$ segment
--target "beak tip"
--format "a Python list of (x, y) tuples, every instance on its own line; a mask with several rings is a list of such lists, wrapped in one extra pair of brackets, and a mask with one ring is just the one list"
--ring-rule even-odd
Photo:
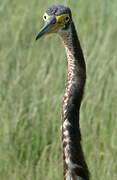
[(35, 40), (37, 41), (38, 40), (38, 36), (36, 36)]

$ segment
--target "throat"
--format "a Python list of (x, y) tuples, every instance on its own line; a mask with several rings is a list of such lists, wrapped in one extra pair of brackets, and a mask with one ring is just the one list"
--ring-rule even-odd
[[(77, 36), (77, 34), (75, 30), (74, 24), (72, 22), (69, 32), (67, 32), (61, 35), (64, 45), (66, 52), (68, 65), (68, 69), (66, 85), (64, 95), (62, 109), (62, 133), (63, 149), (64, 169), (65, 180), (71, 179), (74, 180), (82, 178), (84, 180), (88, 180), (88, 171), (87, 166), (85, 162), (80, 141), (81, 141), (80, 129), (79, 124), (79, 116), (80, 106), (83, 95), (84, 88), (86, 76), (86, 72), (85, 63), (82, 51), (79, 40)], [(86, 179), (84, 178), (87, 177)]]
[[(65, 33), (61, 36), (63, 41), (66, 52), (67, 58), (67, 62), (68, 64), (66, 85), (64, 94), (63, 107), (63, 116), (65, 120), (66, 118), (66, 113), (69, 120), (70, 122), (71, 115), (74, 116), (74, 112), (78, 119), (78, 117), (81, 101), (82, 99), (85, 82), (86, 76), (86, 72), (85, 63), (82, 51), (79, 40), (76, 33), (75, 29), (74, 24), (72, 24), (68, 32)], [(78, 125), (78, 120), (77, 123)], [(70, 110), (70, 114), (69, 112)]]

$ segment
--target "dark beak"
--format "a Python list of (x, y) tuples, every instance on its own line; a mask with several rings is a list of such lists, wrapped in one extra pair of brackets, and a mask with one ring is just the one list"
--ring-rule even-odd
[(44, 27), (42, 28), (38, 34), (37, 33), (36, 40), (37, 40), (41, 37), (46, 34), (50, 34), (50, 33), (54, 32), (54, 28), (56, 25), (56, 18), (54, 17), (53, 17), (49, 18), (49, 19), (46, 23)]

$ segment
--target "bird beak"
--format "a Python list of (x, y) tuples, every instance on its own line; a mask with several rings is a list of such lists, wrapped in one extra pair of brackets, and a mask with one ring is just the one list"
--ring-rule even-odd
[(49, 18), (44, 26), (37, 35), (36, 37), (36, 41), (37, 40), (41, 37), (46, 34), (54, 33), (57, 32), (58, 28), (59, 28), (56, 22), (56, 17), (52, 17), (50, 18)]

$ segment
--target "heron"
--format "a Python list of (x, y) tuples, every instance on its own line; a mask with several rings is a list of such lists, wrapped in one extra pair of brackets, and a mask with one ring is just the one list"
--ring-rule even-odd
[(83, 151), (81, 141), (81, 133), (79, 121), (80, 109), (81, 103), (83, 96), (84, 88), (86, 80), (86, 67), (83, 53), (77, 33), (75, 27), (73, 20), (72, 15), (70, 8), (62, 5), (54, 5), (49, 8), (46, 11), (43, 16), (44, 22), (45, 20), (45, 24), (43, 27), (39, 32), (36, 37), (36, 40), (45, 35), (51, 34), (54, 33), (59, 34), (63, 42), (65, 48), (67, 59), (67, 64), (68, 68), (67, 73), (67, 80), (66, 80), (64, 93), (62, 107), (62, 126), (61, 130), (62, 134), (63, 160), (64, 172), (64, 180), (89, 180), (90, 177), (88, 168)]

